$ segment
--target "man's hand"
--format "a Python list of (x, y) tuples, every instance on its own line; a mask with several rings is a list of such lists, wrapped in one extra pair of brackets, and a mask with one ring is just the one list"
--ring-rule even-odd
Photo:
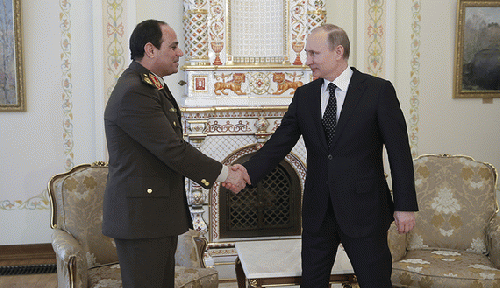
[(397, 227), (399, 233), (402, 234), (410, 232), (414, 228), (415, 224), (415, 221), (414, 212), (410, 211), (395, 211), (394, 214), (395, 223)]
[(229, 170), (228, 171), (228, 176), (226, 180), (222, 184), (222, 186), (228, 189), (237, 194), (238, 193), (244, 188), (245, 188), (246, 184), (251, 184), (250, 179), (250, 178), (245, 167), (240, 164), (236, 164), (232, 166), (231, 166)]

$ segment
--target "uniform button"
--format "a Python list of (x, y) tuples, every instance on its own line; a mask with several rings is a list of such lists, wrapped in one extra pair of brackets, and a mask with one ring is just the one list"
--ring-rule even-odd
[(147, 189), (147, 193), (151, 194), (153, 191), (152, 189)]
[(328, 156), (329, 161), (330, 160), (334, 159), (333, 158), (333, 157), (330, 153)]
[(174, 128), (175, 127), (177, 126), (177, 125), (175, 121), (173, 123)]

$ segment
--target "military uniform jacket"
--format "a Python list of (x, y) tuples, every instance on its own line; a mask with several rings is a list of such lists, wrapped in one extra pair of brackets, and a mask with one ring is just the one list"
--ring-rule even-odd
[(104, 116), (106, 137), (109, 156), (109, 172), (103, 207), (103, 234), (109, 237), (127, 239), (167, 237), (181, 234), (192, 226), (185, 191), (185, 176), (205, 187), (210, 189), (220, 172), (223, 165), (205, 155), (184, 140), (179, 108), (167, 87), (162, 85), (154, 75), (139, 63), (133, 61), (119, 79), (108, 101)]

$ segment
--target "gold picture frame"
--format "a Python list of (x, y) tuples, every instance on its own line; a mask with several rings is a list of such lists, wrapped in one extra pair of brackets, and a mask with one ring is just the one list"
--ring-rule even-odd
[(500, 0), (458, 0), (456, 41), (453, 98), (500, 98)]
[(5, 0), (3, 9), (0, 12), (0, 46), (2, 49), (0, 56), (0, 87), (0, 112), (22, 112), (26, 111), (26, 99), (24, 91), (22, 46), (21, 15), (21, 0)]

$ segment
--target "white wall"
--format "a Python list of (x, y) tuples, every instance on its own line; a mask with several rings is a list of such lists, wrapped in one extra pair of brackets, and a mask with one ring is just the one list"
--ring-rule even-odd
[(481, 99), (452, 99), (456, 17), (456, 1), (425, 1), (422, 5), (422, 52), (421, 79), (422, 83), (420, 109), (419, 142), (419, 153), (435, 153), (464, 154), (472, 156), (476, 160), (489, 162), (500, 170), (500, 98), (494, 98), (492, 104), (483, 104)]

